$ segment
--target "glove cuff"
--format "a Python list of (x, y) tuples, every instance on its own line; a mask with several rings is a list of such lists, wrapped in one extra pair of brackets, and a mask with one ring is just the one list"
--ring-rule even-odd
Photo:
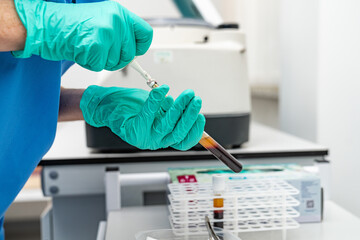
[(87, 88), (84, 92), (81, 99), (80, 104), (80, 108), (83, 114), (84, 120), (89, 124), (92, 126), (97, 127), (102, 127), (106, 125), (107, 124), (103, 120), (98, 118), (96, 112), (98, 107), (105, 97), (119, 91), (119, 88), (115, 87), (102, 87), (94, 85), (92, 85)]
[(24, 26), (27, 32), (24, 50), (18, 51), (13, 51), (12, 53), (14, 57), (21, 58), (29, 58), (34, 54), (39, 56), (40, 42), (36, 38), (36, 36), (41, 36), (41, 33), (38, 32), (36, 24), (42, 24), (42, 14), (44, 7), (45, 2), (42, 0), (14, 0), (14, 2), (18, 15)]

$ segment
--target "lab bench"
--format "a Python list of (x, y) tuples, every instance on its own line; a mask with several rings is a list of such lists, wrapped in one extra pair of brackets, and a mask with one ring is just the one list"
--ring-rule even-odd
[[(52, 198), (52, 207), (43, 217), (42, 226), (44, 239), (55, 240), (65, 239), (70, 240), (95, 239), (99, 221), (106, 220), (105, 197), (105, 173), (107, 168), (117, 168), (124, 178), (138, 176), (135, 174), (166, 173), (168, 168), (183, 167), (218, 166), (223, 167), (222, 163), (217, 160), (207, 151), (145, 151), (129, 153), (102, 153), (94, 152), (86, 147), (85, 127), (83, 121), (68, 123), (59, 123), (55, 141), (51, 149), (39, 164), (43, 167), (42, 176), (42, 186), (44, 195)], [(244, 164), (285, 163), (295, 163), (310, 166), (314, 165), (316, 160), (322, 162), (328, 154), (328, 148), (252, 122), (250, 130), (250, 141), (240, 148), (228, 150)], [(125, 207), (164, 204), (166, 193), (166, 182), (161, 183), (139, 185), (125, 184), (121, 185), (121, 207)], [(129, 226), (135, 224), (128, 222)]]
[[(124, 208), (119, 211), (114, 211), (109, 214), (107, 223), (105, 229), (105, 240), (126, 239), (135, 239), (134, 237), (136, 233), (146, 230), (163, 229), (171, 229), (168, 217), (169, 214), (166, 206), (142, 206), (140, 207), (128, 207)], [(313, 223), (301, 224), (300, 228), (296, 229), (287, 230), (287, 239), (292, 240), (336, 240), (340, 239), (355, 240), (359, 239), (358, 234), (359, 236), (360, 219), (331, 201), (326, 201), (325, 204), (324, 220), (320, 223)], [(261, 240), (265, 239), (270, 240), (281, 240), (281, 231), (270, 232), (264, 231), (265, 232), (244, 233), (240, 233), (239, 237), (243, 240)]]

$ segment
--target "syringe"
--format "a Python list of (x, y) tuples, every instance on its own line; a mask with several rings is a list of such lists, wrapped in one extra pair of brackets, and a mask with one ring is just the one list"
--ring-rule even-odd
[[(233, 156), (228, 152), (218, 143), (209, 135), (204, 131), (202, 137), (199, 142), (202, 146), (212, 153), (217, 159), (221, 161), (227, 166), (234, 172), (239, 173), (242, 169), (242, 164)], [(143, 76), (146, 80), (149, 87), (153, 89), (154, 88), (159, 87), (158, 83), (142, 68), (136, 60), (133, 60), (130, 64), (130, 66)]]

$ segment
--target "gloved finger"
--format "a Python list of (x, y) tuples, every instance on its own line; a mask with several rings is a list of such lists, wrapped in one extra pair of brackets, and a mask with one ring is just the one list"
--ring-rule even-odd
[(170, 146), (179, 143), (185, 139), (198, 117), (199, 113), (201, 109), (202, 102), (201, 98), (196, 96), (191, 101), (187, 107), (184, 113), (181, 117), (173, 131), (168, 135), (165, 138), (165, 142), (169, 143)]
[(169, 110), (174, 103), (174, 101), (173, 97), (169, 96), (167, 96), (164, 101), (163, 101), (160, 109), (156, 118), (155, 117), (154, 125), (154, 129), (159, 133), (162, 135), (163, 135), (160, 130), (159, 132), (156, 127), (157, 125), (158, 127), (160, 123), (163, 118), (168, 110)]
[[(114, 71), (120, 69), (118, 65), (120, 65), (121, 57), (121, 53), (119, 53), (119, 51), (121, 48), (121, 41), (115, 36), (111, 36), (109, 33), (109, 39), (110, 37), (114, 38), (110, 49), (109, 50), (108, 58), (107, 59), (105, 69), (110, 71)], [(114, 24), (116, 24), (115, 22)], [(117, 34), (116, 32), (115, 34)]]
[[(85, 48), (80, 48), (75, 51), (80, 53), (75, 53), (76, 56), (74, 60), (77, 63), (81, 66), (89, 70), (97, 72), (104, 70), (106, 65), (106, 61), (108, 57), (109, 51), (104, 51), (102, 44), (95, 41), (91, 43), (90, 43), (86, 50), (82, 50)], [(90, 54), (92, 53), (98, 53), (96, 54)]]
[(184, 140), (177, 144), (170, 146), (173, 148), (178, 150), (185, 151), (191, 148), (197, 144), (200, 140), (203, 134), (205, 126), (206, 121), (204, 115), (200, 114), (199, 114), (197, 119), (195, 123), (192, 127), (188, 134), (184, 139)]
[(149, 127), (150, 125), (151, 127), (153, 123), (156, 116), (162, 105), (166, 95), (167, 94), (169, 90), (169, 86), (165, 85), (163, 85), (159, 87), (154, 89), (150, 92), (149, 96), (145, 103), (141, 112), (139, 115), (140, 118), (145, 120), (144, 124)]
[(114, 46), (110, 48), (108, 58), (106, 62), (105, 70), (112, 71), (119, 70), (120, 68), (120, 66), (118, 66), (122, 63), (120, 62), (121, 58), (121, 54), (119, 54), (116, 50), (120, 49), (119, 43), (114, 43)]
[(155, 124), (155, 128), (158, 132), (162, 132), (164, 136), (171, 132), (175, 127), (185, 110), (188, 105), (195, 96), (195, 94), (193, 90), (189, 89), (181, 93), (179, 97), (175, 100), (174, 104), (171, 107), (166, 113), (160, 121), (159, 123)]
[(165, 113), (171, 108), (174, 103), (174, 100), (172, 96), (167, 96), (163, 102), (161, 106), (161, 109), (163, 113)]
[(113, 70), (118, 70), (125, 67), (126, 66), (134, 59), (136, 52), (136, 45), (134, 33), (133, 34), (130, 30), (129, 34), (124, 34), (127, 36), (123, 36), (123, 39), (121, 45), (120, 57), (118, 65), (117, 65), (111, 69)]
[(146, 53), (150, 46), (152, 42), (153, 36), (153, 30), (151, 26), (145, 21), (141, 18), (134, 14), (132, 14), (132, 16), (134, 23), (134, 29), (136, 44), (136, 56), (142, 55)]

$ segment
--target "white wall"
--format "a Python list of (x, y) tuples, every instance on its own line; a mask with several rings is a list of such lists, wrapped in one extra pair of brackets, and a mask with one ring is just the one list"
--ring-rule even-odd
[(241, 28), (246, 34), (249, 77), (251, 86), (252, 97), (251, 101), (252, 105), (252, 120), (275, 128), (279, 128), (278, 99), (278, 90), (281, 72), (280, 59), (280, 44), (279, 40), (281, 0), (212, 0), (225, 21), (230, 22), (239, 22)]
[(246, 33), (248, 56), (249, 77), (252, 84), (265, 84), (273, 86), (279, 84), (280, 72), (279, 45), (279, 13), (281, 0), (213, 0), (216, 7), (217, 7), (225, 21), (233, 22), (234, 21), (240, 23), (241, 29)]
[(356, 0), (321, 0), (320, 5), (319, 38), (319, 48), (318, 117), (318, 124), (317, 133), (319, 142), (326, 145), (330, 148), (330, 158), (332, 162), (332, 193), (333, 199), (357, 215), (360, 216), (360, 139), (360, 27), (360, 1)]
[(282, 0), (282, 29), (281, 42), (282, 70), (280, 115), (282, 129), (299, 136), (313, 140), (329, 147), (332, 172), (331, 198), (356, 215), (360, 216), (360, 175), (357, 171), (360, 167), (360, 116), (360, 107), (357, 106), (360, 100), (360, 2), (356, 0), (294, 0), (290, 1)]
[(280, 100), (280, 128), (285, 131), (304, 138), (314, 141), (316, 140), (317, 114), (317, 108), (316, 104), (317, 100), (317, 73), (318, 29), (318, 17), (319, 13), (318, 8), (319, 0), (282, 0), (281, 5), (280, 43), (281, 63)]

